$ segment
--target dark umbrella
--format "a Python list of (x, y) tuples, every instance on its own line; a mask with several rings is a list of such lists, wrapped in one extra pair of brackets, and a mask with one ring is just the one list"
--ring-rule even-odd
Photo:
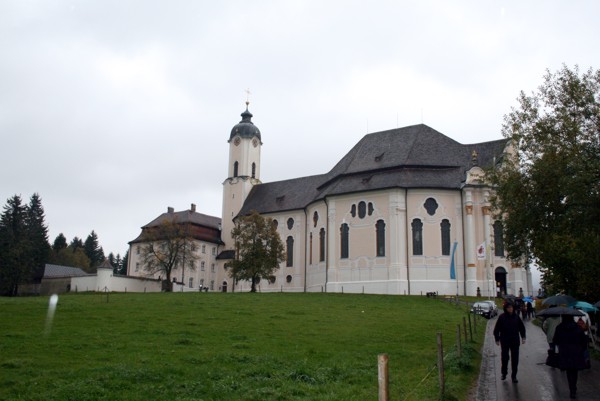
[(555, 295), (547, 298), (542, 302), (542, 304), (547, 305), (572, 305), (576, 303), (577, 301), (574, 297), (567, 295)]
[(536, 316), (548, 317), (555, 316), (567, 315), (574, 316), (585, 316), (582, 312), (576, 309), (571, 308), (567, 307), (560, 306), (548, 308), (536, 313)]

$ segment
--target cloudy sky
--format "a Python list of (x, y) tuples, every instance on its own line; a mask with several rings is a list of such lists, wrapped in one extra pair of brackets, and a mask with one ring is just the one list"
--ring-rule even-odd
[(200, 212), (220, 217), (222, 183), (227, 175), (228, 139), (231, 127), (239, 121), (249, 87), (251, 111), (263, 137), (261, 179), (266, 182), (327, 172), (366, 133), (423, 123), (464, 144), (499, 139), (503, 117), (515, 105), (519, 91), (531, 92), (541, 84), (546, 68), (555, 71), (563, 65), (600, 69), (600, 54), (598, 50), (600, 1), (254, 1), (0, 0), (0, 201), (4, 207), (8, 198), (18, 193), (27, 201), (34, 192), (41, 194), (51, 243), (61, 231), (69, 240), (96, 232), (105, 251), (123, 254), (143, 226), (171, 206), (180, 211), (196, 203)]

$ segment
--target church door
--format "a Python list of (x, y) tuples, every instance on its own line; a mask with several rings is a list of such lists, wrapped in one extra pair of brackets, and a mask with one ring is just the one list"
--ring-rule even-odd
[(497, 297), (501, 297), (501, 296), (506, 294), (507, 288), (507, 274), (506, 270), (502, 267), (499, 267), (495, 269), (495, 279), (496, 285)]
[(222, 284), (222, 292), (227, 292), (227, 283), (225, 280)]

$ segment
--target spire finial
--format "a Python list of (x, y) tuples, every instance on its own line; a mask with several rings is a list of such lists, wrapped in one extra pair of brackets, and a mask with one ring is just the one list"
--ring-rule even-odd
[(245, 104), (246, 102), (247, 109), (249, 105), (249, 97), (251, 94), (250, 90), (249, 89), (248, 87), (245, 91), (246, 92), (246, 96), (247, 98)]

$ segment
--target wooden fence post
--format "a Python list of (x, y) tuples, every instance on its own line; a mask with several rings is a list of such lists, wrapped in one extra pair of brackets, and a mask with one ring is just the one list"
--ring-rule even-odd
[(388, 354), (378, 354), (378, 384), (379, 388), (378, 397), (378, 401), (389, 401), (389, 386), (388, 363)]
[(468, 314), (468, 318), (469, 326), (470, 338), (472, 342), (473, 340), (473, 332), (472, 327), (471, 318), (470, 314)]
[(445, 390), (444, 366), (443, 346), (442, 339), (442, 333), (438, 332), (437, 335), (438, 360), (438, 366), (439, 388), (439, 399), (442, 400), (444, 396)]
[(467, 329), (466, 319), (463, 315), (463, 325), (464, 337), (465, 345), (468, 342)]
[(457, 324), (456, 336), (457, 346), (457, 354), (459, 358), (461, 357), (462, 353), (461, 341), (460, 324)]

